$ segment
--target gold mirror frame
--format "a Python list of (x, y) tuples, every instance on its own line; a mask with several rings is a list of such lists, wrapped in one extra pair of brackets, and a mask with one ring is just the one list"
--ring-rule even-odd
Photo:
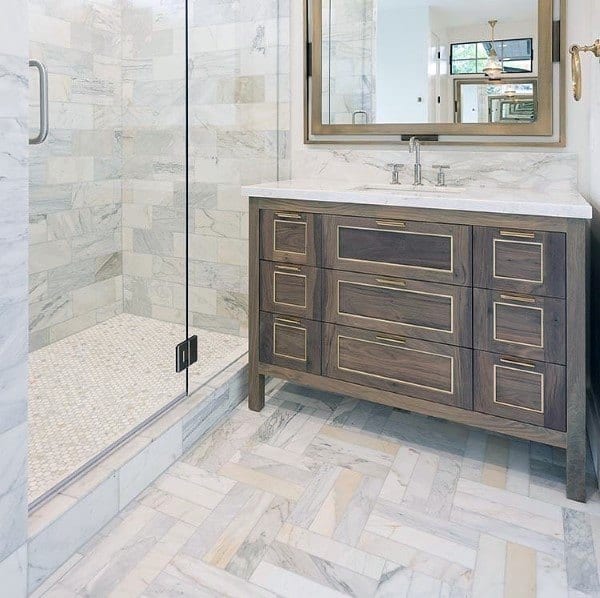
[[(527, 145), (564, 147), (565, 95), (565, 72), (563, 56), (566, 27), (566, 0), (560, 0), (560, 42), (559, 119), (559, 130), (555, 132), (553, 43), (554, 17), (553, 0), (538, 0), (538, 49), (537, 53), (538, 67), (537, 83), (538, 97), (538, 119), (532, 124), (498, 124), (447, 123), (339, 125), (323, 124), (322, 95), (323, 91), (322, 70), (322, 20), (323, 0), (305, 0), (304, 12), (306, 21), (305, 34), (307, 45), (310, 41), (311, 52), (307, 53), (305, 84), (305, 143), (328, 143), (367, 144), (398, 143), (398, 137), (417, 136), (461, 136), (460, 140), (446, 140), (437, 143), (486, 144), (485, 136), (516, 138), (510, 141), (487, 141), (495, 145)], [(465, 139), (483, 137), (480, 141)], [(556, 140), (547, 140), (556, 134)], [(528, 137), (523, 142), (518, 137)]]

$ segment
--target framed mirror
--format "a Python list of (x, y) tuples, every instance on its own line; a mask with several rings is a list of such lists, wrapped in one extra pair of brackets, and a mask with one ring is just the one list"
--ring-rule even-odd
[(373, 142), (413, 135), (432, 140), (482, 138), (524, 138), (561, 145), (564, 102), (564, 69), (560, 64), (560, 27), (555, 27), (554, 0), (380, 0), (306, 0), (309, 51), (307, 61), (307, 142), (329, 142), (340, 137), (355, 140), (367, 137)]

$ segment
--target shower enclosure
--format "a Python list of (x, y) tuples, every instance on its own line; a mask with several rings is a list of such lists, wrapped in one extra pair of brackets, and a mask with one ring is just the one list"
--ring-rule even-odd
[[(287, 12), (282, 2), (238, 0), (29, 0), (30, 28), (31, 89), (30, 208), (30, 498), (33, 508), (132, 434), (205, 383), (246, 352), (247, 270), (247, 210), (239, 186), (277, 178), (286, 161), (285, 90), (287, 79), (281, 68), (282, 28)], [(194, 335), (198, 337), (198, 362), (179, 374), (175, 367), (176, 346)], [(47, 106), (48, 137), (41, 141)]]

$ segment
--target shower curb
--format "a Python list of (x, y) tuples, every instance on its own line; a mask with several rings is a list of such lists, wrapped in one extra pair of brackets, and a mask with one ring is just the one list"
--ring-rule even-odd
[(145, 428), (75, 481), (30, 514), (28, 548), (28, 594), (39, 595), (68, 567), (79, 550), (190, 448), (219, 424), (247, 395), (248, 373), (248, 358), (244, 355), (188, 398), (181, 401), (159, 419)]

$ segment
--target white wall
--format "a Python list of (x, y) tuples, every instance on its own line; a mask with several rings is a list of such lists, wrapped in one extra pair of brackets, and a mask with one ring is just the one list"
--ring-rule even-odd
[(377, 51), (376, 74), (377, 89), (376, 98), (376, 122), (381, 123), (410, 122), (428, 122), (428, 43), (430, 31), (429, 16), (429, 7), (408, 7), (398, 6), (395, 0), (379, 0), (377, 14)]

